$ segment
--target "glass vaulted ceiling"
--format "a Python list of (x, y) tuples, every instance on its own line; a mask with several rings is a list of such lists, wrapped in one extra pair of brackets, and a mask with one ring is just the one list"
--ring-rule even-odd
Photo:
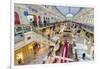
[(64, 16), (69, 17), (75, 16), (81, 9), (80, 7), (72, 7), (62, 6), (58, 6), (56, 7)]

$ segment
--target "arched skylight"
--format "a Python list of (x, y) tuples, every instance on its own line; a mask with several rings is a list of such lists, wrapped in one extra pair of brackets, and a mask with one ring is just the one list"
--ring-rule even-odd
[(69, 16), (73, 16), (77, 14), (81, 9), (81, 7), (74, 7), (62, 6), (58, 6), (56, 7), (63, 15), (67, 16), (65, 15)]

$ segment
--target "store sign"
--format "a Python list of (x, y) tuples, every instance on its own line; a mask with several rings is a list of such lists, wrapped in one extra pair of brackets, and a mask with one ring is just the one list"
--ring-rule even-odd
[(32, 12), (36, 12), (37, 14), (38, 11), (30, 6), (28, 7), (31, 11), (32, 9)]
[(24, 15), (27, 16), (28, 16), (28, 11), (24, 11)]

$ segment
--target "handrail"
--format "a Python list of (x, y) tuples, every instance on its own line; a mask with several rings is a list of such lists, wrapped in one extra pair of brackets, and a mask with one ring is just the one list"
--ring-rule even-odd
[[(42, 33), (42, 32), (38, 30), (34, 27), (32, 27), (32, 31), (33, 31), (41, 35), (47, 39), (49, 38), (47, 36)], [(51, 39), (49, 39), (49, 40), (55, 44), (57, 42)], [(22, 29), (25, 24), (21, 24), (20, 27), (22, 27)], [(29, 25), (31, 24), (26, 24), (28, 25)], [(23, 33), (23, 30), (22, 31)]]
[[(47, 39), (48, 39), (48, 37), (44, 35), (41, 31), (36, 30), (36, 28), (33, 28), (32, 30), (37, 33), (41, 35)], [(51, 42), (55, 43), (57, 42), (51, 39), (49, 39)]]
[(56, 58), (65, 60), (69, 61), (73, 61), (74, 60), (70, 58), (66, 58), (59, 56), (53, 56)]

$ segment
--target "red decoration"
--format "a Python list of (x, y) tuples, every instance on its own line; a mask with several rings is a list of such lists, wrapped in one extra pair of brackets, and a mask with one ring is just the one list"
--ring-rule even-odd
[(20, 24), (20, 20), (19, 16), (17, 12), (14, 12), (15, 20), (15, 25), (16, 25)]

